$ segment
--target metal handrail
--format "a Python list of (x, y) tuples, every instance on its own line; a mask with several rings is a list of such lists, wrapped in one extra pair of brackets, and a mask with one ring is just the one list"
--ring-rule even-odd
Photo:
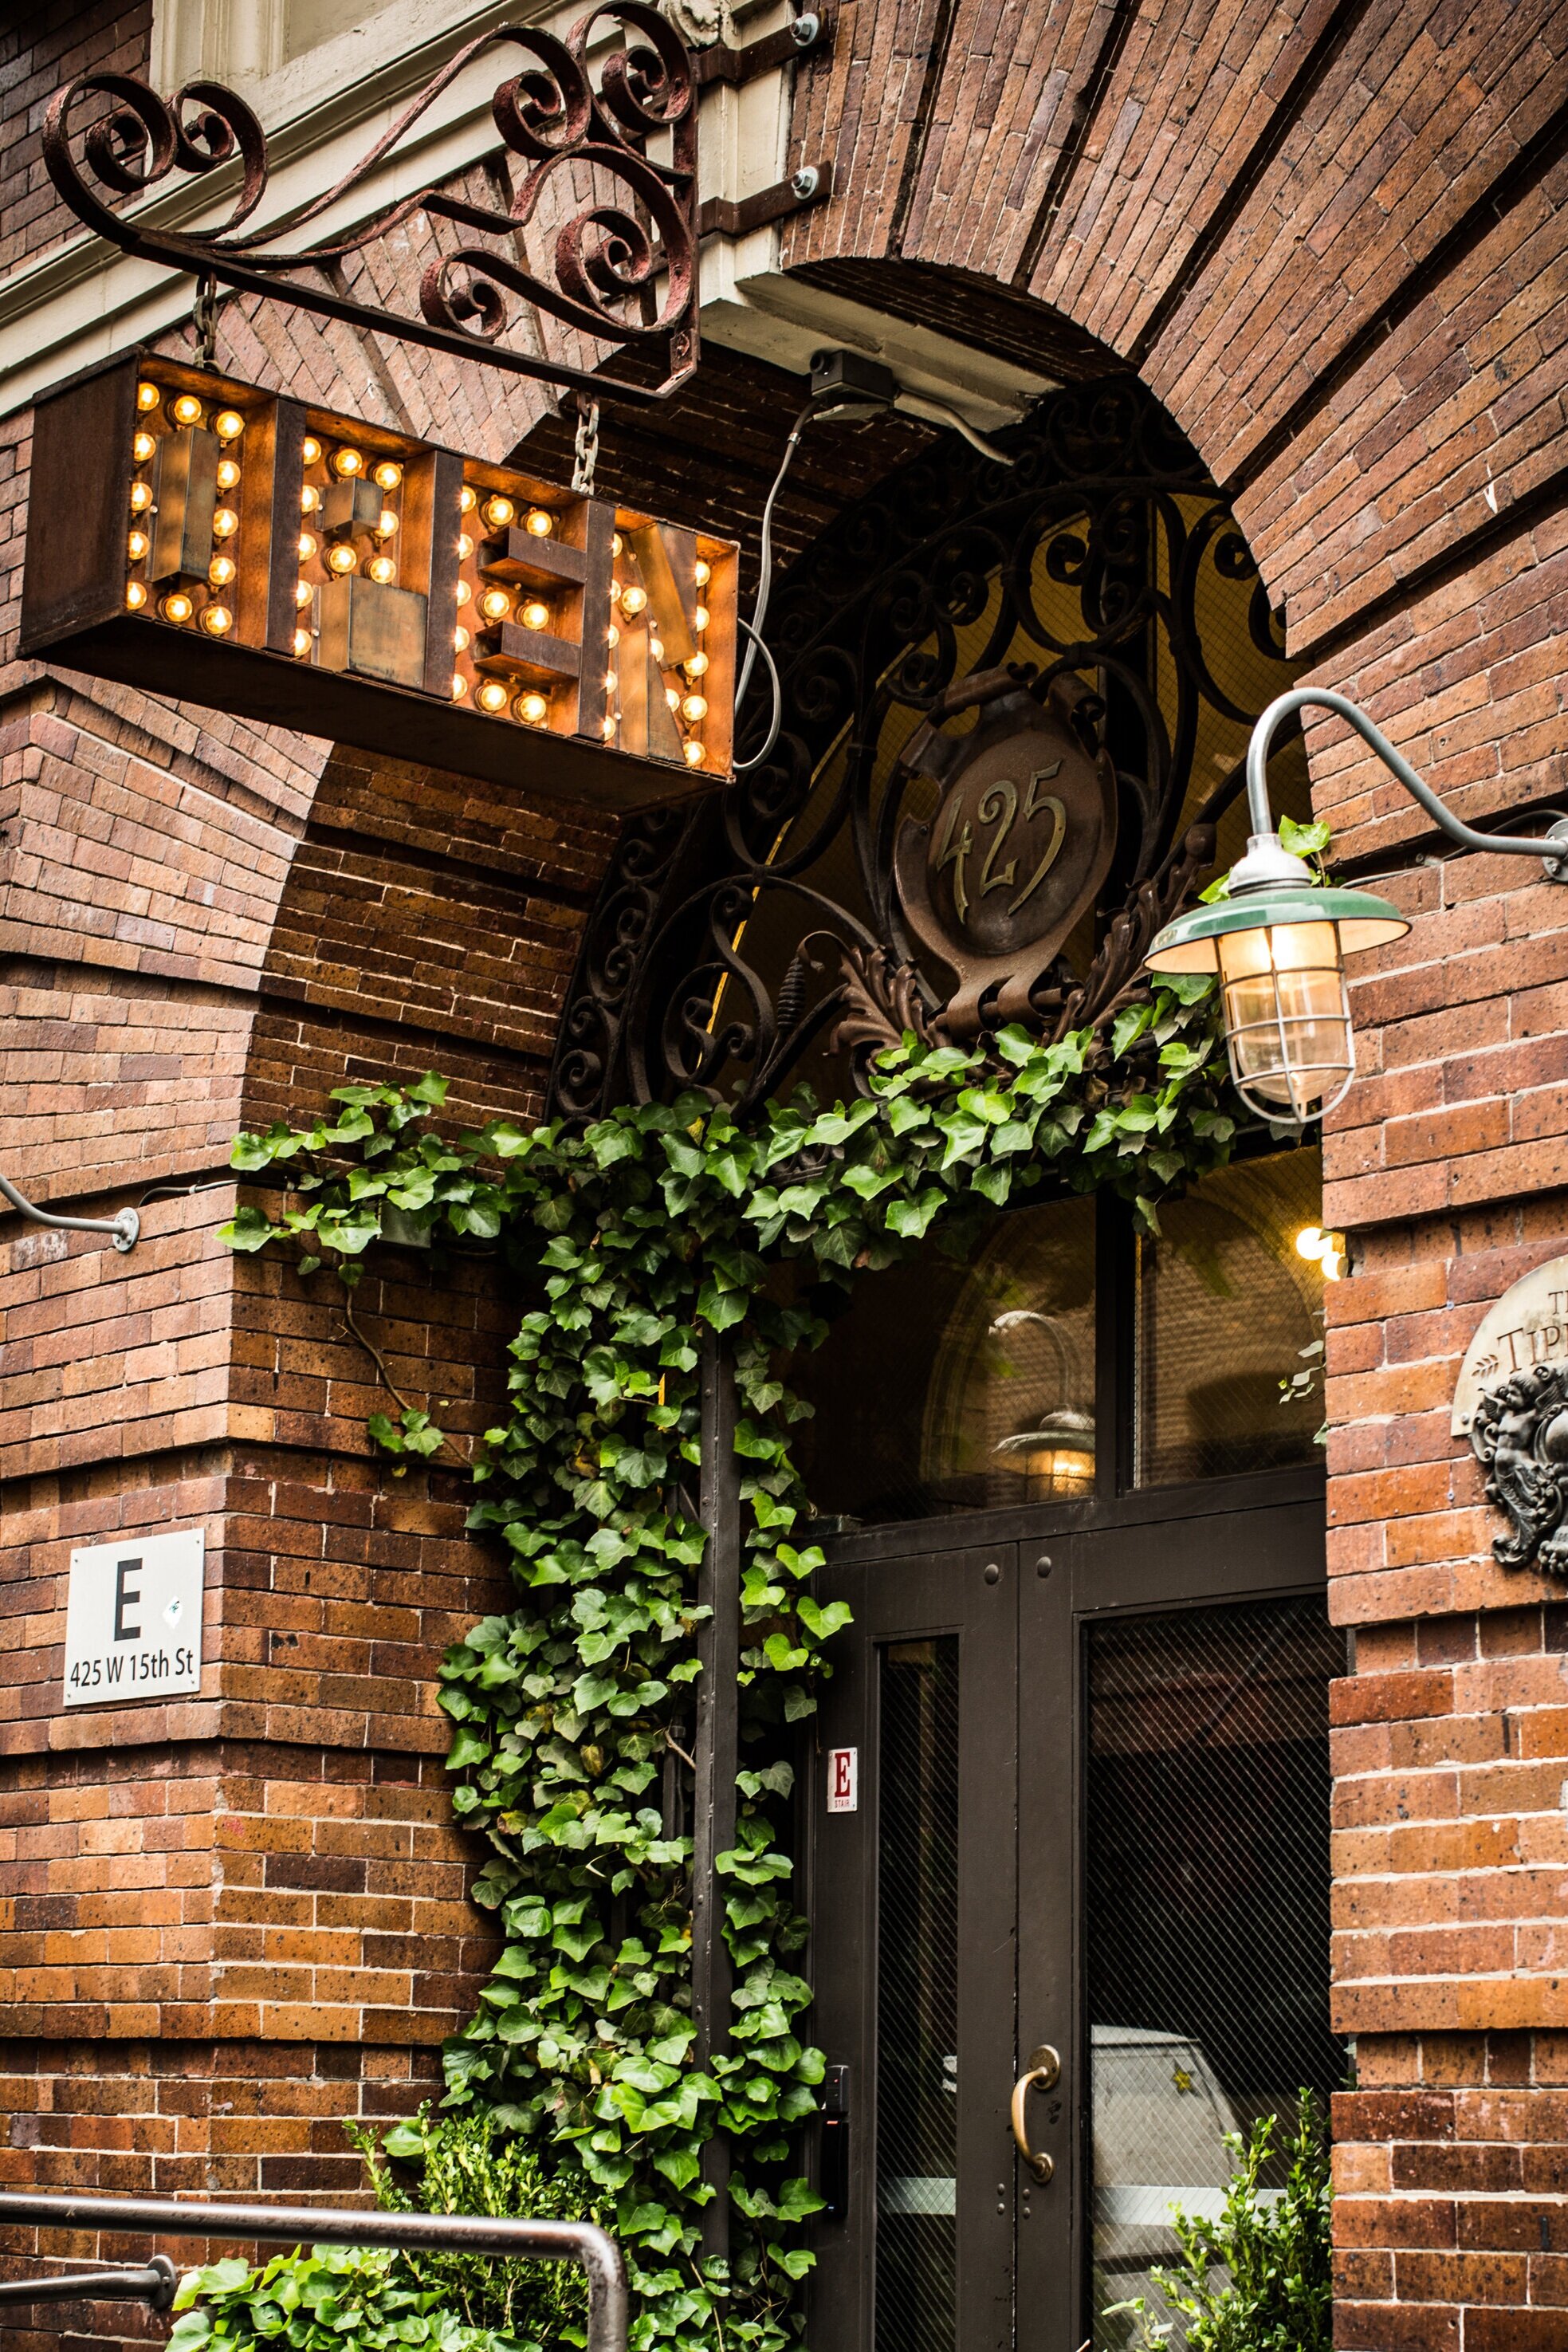
[[(588, 2352), (626, 2352), (628, 2311), (625, 2269), (617, 2242), (594, 2224), (579, 2221), (371, 2211), (353, 2209), (0, 2191), (0, 2222), (29, 2222), (60, 2228), (147, 2231), (175, 2236), (380, 2246), (579, 2261), (589, 2282)], [(41, 2297), (105, 2290), (72, 2280), (68, 2290), (57, 2281), (18, 2282)], [(91, 2273), (92, 2280), (126, 2274)]]

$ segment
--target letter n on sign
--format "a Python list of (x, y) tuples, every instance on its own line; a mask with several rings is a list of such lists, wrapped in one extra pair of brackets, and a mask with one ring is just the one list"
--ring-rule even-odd
[(828, 1752), (827, 1810), (830, 1814), (852, 1812), (858, 1810), (858, 1750), (852, 1747), (831, 1748)]

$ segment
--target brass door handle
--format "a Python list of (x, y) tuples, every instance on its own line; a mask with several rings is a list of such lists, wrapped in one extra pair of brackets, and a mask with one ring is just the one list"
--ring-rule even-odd
[(1053, 2159), (1046, 2153), (1033, 2151), (1030, 2145), (1026, 2118), (1026, 2105), (1030, 2089), (1046, 2091), (1054, 2087), (1061, 2077), (1060, 2053), (1051, 2045), (1040, 2045), (1030, 2053), (1026, 2072), (1019, 2078), (1012, 2092), (1010, 2110), (1011, 2128), (1019, 2156), (1039, 2183), (1050, 2182), (1054, 2169)]

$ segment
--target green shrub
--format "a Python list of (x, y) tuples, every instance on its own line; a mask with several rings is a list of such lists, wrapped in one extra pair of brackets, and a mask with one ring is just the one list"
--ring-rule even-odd
[[(170, 2352), (402, 2352), (404, 2347), (426, 2347), (429, 2352), (544, 2352), (585, 2342), (586, 2287), (581, 2270), (569, 2263), (323, 2245), (277, 2255), (259, 2269), (235, 2258), (192, 2271), (181, 2282)], [(365, 2161), (378, 2205), (384, 2210), (476, 2214), (498, 2218), (598, 2219), (577, 2183), (549, 2174), (532, 2145), (507, 2135), (486, 2111), (434, 2118), (426, 2107), (413, 2121), (393, 2127), (382, 2143), (364, 2126), (345, 2126)], [(390, 2156), (410, 2167), (406, 2179), (386, 2160)]]
[(1155, 2269), (1151, 2275), (1168, 2305), (1185, 2324), (1150, 2320), (1144, 2301), (1110, 2307), (1142, 2320), (1140, 2347), (1185, 2346), (1187, 2352), (1333, 2352), (1330, 2150), (1327, 2120), (1321, 2102), (1309, 2090), (1301, 2091), (1285, 2186), (1277, 2194), (1262, 2189), (1260, 2179), (1273, 2152), (1279, 2118), (1261, 2117), (1245, 2142), (1239, 2133), (1225, 2136), (1235, 2166), (1218, 2222), (1172, 2211), (1182, 2258), (1178, 2267)]

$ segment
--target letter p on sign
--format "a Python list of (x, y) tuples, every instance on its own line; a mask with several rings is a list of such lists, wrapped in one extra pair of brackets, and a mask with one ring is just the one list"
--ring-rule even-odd
[(831, 1748), (828, 1752), (828, 1780), (827, 1810), (830, 1814), (853, 1812), (858, 1809), (858, 1750), (852, 1747)]

